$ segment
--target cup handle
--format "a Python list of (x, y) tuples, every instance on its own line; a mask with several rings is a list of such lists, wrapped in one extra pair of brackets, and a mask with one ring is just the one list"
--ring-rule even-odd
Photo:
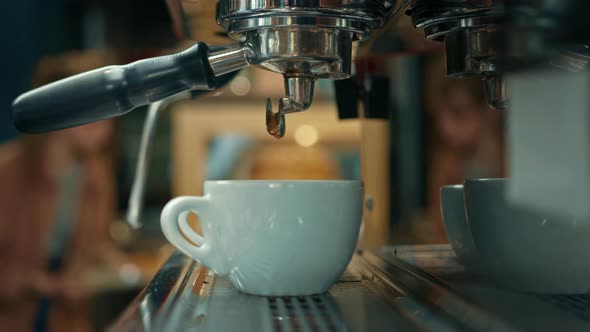
[[(188, 224), (188, 215), (192, 212), (202, 217), (199, 211), (206, 210), (210, 200), (208, 196), (201, 197), (185, 196), (175, 198), (166, 204), (161, 214), (161, 226), (164, 234), (168, 241), (184, 253), (213, 270), (216, 270), (211, 254), (211, 248), (205, 239), (194, 231)], [(191, 242), (187, 241), (187, 237)]]

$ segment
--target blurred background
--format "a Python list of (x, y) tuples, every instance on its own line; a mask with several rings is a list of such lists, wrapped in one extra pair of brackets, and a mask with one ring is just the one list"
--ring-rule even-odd
[[(3, 4), (1, 34), (6, 68), (2, 79), (0, 129), (0, 326), (12, 331), (102, 331), (142, 289), (173, 250), (160, 234), (159, 211), (172, 196), (202, 193), (202, 182), (209, 179), (387, 179), (390, 213), (381, 218), (383, 238), (399, 243), (445, 243), (446, 239), (440, 216), (439, 186), (461, 182), (468, 177), (500, 177), (504, 175), (503, 114), (488, 109), (479, 79), (446, 79), (443, 49), (429, 43), (405, 21), (394, 37), (408, 49), (422, 49), (422, 53), (382, 51), (398, 65), (387, 66), (385, 76), (410, 75), (414, 78), (404, 90), (403, 79), (392, 83), (401, 86), (399, 94), (412, 96), (412, 101), (390, 111), (387, 103), (371, 106), (383, 109), (387, 119), (339, 119), (333, 81), (318, 81), (313, 105), (309, 111), (288, 117), (288, 135), (280, 142), (268, 136), (264, 128), (264, 100), (284, 95), (282, 76), (256, 68), (244, 69), (230, 84), (197, 99), (173, 103), (158, 121), (155, 148), (151, 158), (141, 230), (131, 230), (124, 221), (146, 112), (143, 108), (116, 119), (41, 135), (20, 135), (10, 123), (10, 106), (15, 97), (29, 89), (78, 73), (113, 64), (125, 64), (138, 59), (177, 52), (196, 40), (215, 45), (229, 42), (215, 23), (214, 1), (116, 0), (21, 0)], [(376, 61), (360, 51), (355, 63), (358, 69)], [(375, 154), (380, 142), (386, 142), (384, 153)], [(181, 19), (172, 8), (183, 7)], [(385, 169), (366, 166), (386, 165)]]

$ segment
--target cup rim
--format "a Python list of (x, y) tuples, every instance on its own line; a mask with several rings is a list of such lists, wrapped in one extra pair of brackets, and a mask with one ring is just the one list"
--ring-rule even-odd
[(469, 183), (480, 182), (482, 183), (487, 182), (507, 182), (511, 180), (511, 178), (469, 178), (465, 180), (465, 183)]
[(448, 185), (444, 185), (440, 187), (441, 190), (448, 189), (463, 189), (463, 184), (450, 184)]
[(343, 184), (341, 185), (363, 184), (363, 180), (206, 180), (204, 184), (230, 185), (233, 184), (294, 184)]

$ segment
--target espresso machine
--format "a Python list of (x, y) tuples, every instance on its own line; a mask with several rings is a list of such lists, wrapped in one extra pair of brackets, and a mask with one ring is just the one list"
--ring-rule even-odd
[[(62, 80), (26, 93), (15, 100), (12, 113), (16, 128), (30, 134), (66, 128), (122, 115), (140, 106), (150, 104), (144, 129), (137, 172), (129, 206), (128, 221), (133, 227), (140, 227), (142, 199), (155, 122), (167, 103), (217, 88), (231, 79), (234, 72), (249, 66), (257, 66), (284, 76), (285, 94), (275, 107), (270, 97), (264, 106), (267, 133), (280, 139), (288, 129), (289, 113), (307, 111), (312, 104), (317, 79), (333, 79), (340, 119), (362, 118), (380, 121), (391, 129), (384, 145), (375, 145), (369, 134), (361, 144), (386, 147), (370, 149), (363, 157), (364, 165), (379, 162), (395, 164), (398, 174), (385, 177), (365, 177), (365, 225), (384, 224), (423, 204), (421, 141), (418, 114), (399, 118), (398, 113), (420, 108), (416, 76), (419, 69), (416, 57), (390, 58), (386, 57), (409, 52), (391, 33), (400, 17), (410, 18), (412, 26), (445, 49), (447, 75), (452, 79), (479, 76), (491, 112), (506, 112), (511, 177), (510, 200), (523, 207), (582, 217), (590, 215), (587, 202), (590, 197), (590, 170), (584, 167), (590, 159), (589, 140), (568, 134), (547, 135), (557, 121), (563, 129), (586, 136), (590, 101), (586, 98), (590, 79), (586, 67), (590, 54), (588, 45), (590, 4), (582, 0), (555, 1), (545, 0), (369, 0), (261, 1), (217, 0), (216, 20), (234, 43), (215, 47), (199, 42), (182, 53), (103, 68)], [(173, 254), (154, 278), (114, 324), (110, 330), (285, 331), (443, 331), (589, 330), (590, 322), (590, 297), (584, 294), (573, 296), (540, 296), (506, 290), (460, 276), (461, 266), (454, 262), (447, 246), (390, 246), (388, 228), (368, 227), (366, 237), (380, 239), (356, 252), (346, 273), (328, 294), (294, 298), (254, 297), (238, 293), (228, 282), (180, 253)], [(561, 189), (559, 198), (551, 195), (557, 183), (576, 183)], [(353, 71), (353, 44), (359, 43), (357, 68)], [(538, 165), (541, 157), (558, 153), (562, 156)], [(540, 95), (537, 89), (555, 87)], [(559, 111), (545, 106), (560, 104)], [(554, 182), (538, 181), (550, 177)]]

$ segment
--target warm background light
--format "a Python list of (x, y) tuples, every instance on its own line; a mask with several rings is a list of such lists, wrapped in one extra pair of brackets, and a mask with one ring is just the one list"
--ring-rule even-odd
[(251, 88), (251, 83), (249, 79), (247, 77), (243, 76), (236, 76), (230, 84), (230, 89), (235, 95), (240, 96), (244, 96), (248, 94), (250, 92)]
[(319, 139), (319, 135), (317, 130), (314, 126), (308, 125), (301, 125), (295, 129), (294, 136), (296, 143), (300, 145), (305, 147), (309, 147), (317, 143)]

